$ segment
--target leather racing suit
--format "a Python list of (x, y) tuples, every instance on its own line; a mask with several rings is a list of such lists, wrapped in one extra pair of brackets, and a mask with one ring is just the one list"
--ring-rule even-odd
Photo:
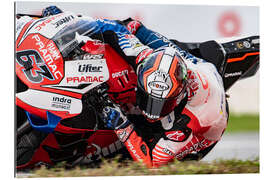
[[(159, 122), (146, 125), (138, 128), (139, 125), (134, 122), (135, 126), (130, 125), (124, 129), (116, 130), (116, 132), (129, 151), (134, 160), (143, 161), (148, 167), (166, 164), (176, 158), (180, 160), (187, 157), (199, 159), (209, 152), (220, 139), (227, 125), (228, 113), (228, 109), (222, 79), (214, 65), (196, 57), (182, 50), (163, 36), (146, 28), (141, 23), (139, 27), (134, 21), (129, 23), (130, 19), (125, 22), (128, 29), (144, 44), (151, 48), (156, 49), (165, 46), (170, 46), (176, 48), (183, 56), (188, 69), (188, 85), (186, 98), (168, 115)], [(137, 61), (143, 59), (146, 55), (138, 54)], [(189, 156), (192, 154), (196, 156)], [(143, 58), (139, 56), (144, 56)]]

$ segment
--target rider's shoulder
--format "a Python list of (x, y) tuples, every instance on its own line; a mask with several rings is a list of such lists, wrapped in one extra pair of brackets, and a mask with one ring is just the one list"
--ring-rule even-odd
[(187, 63), (188, 73), (188, 90), (187, 88), (188, 96), (188, 104), (192, 106), (198, 106), (203, 105), (208, 103), (209, 99), (215, 98), (214, 94), (218, 93), (218, 92), (223, 90), (217, 79), (218, 74), (216, 70), (212, 64), (210, 63), (204, 63), (195, 65), (191, 63)]

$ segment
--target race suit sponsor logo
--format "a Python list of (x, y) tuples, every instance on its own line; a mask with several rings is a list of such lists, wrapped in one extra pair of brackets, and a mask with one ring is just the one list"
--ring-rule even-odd
[(179, 131), (170, 131), (165, 133), (167, 138), (171, 140), (180, 142), (184, 140), (186, 136), (185, 135), (183, 132)]
[(78, 76), (76, 77), (67, 77), (66, 80), (67, 83), (87, 83), (100, 82), (104, 82), (104, 76), (80, 76), (80, 77)]
[(127, 74), (128, 74), (128, 70), (127, 69), (119, 72), (113, 73), (112, 74), (112, 78), (115, 78), (123, 76)]
[(62, 73), (59, 71), (57, 66), (54, 61), (61, 57), (59, 52), (58, 52), (56, 47), (55, 46), (53, 42), (49, 43), (46, 47), (45, 45), (41, 40), (39, 36), (40, 35), (35, 35), (31, 38), (35, 40), (36, 40), (36, 44), (38, 47), (39, 52), (43, 55), (42, 56), (46, 63), (49, 67), (51, 71), (56, 79), (59, 79), (63, 77)]
[(98, 19), (96, 20), (106, 24), (110, 24), (115, 26), (116, 24), (116, 23), (110, 20), (104, 19)]
[(160, 91), (164, 91), (169, 89), (169, 85), (166, 84), (166, 83), (159, 81), (151, 81), (153, 82), (149, 82), (148, 85), (152, 90)]
[(62, 97), (53, 97), (52, 102), (53, 100), (51, 107), (63, 109), (69, 110), (71, 105), (72, 100), (68, 98)]
[(102, 72), (101, 69), (102, 71), (103, 66), (94, 66), (91, 64), (82, 64), (84, 65), (79, 65), (78, 67), (78, 71), (81, 72)]
[(189, 154), (194, 151), (198, 152), (198, 151), (204, 147), (208, 146), (208, 141), (204, 139), (204, 140), (201, 141), (196, 143), (189, 147), (185, 150), (181, 152), (176, 155), (176, 158), (180, 160), (181, 159), (187, 155), (188, 154)]
[(198, 81), (194, 72), (189, 70), (187, 73), (188, 73), (188, 85), (189, 83), (188, 90), (188, 98), (190, 101), (191, 97), (192, 97), (197, 94), (198, 88), (199, 90), (199, 85)]
[(169, 149), (165, 148), (163, 148), (162, 151), (167, 154), (171, 156), (175, 156), (174, 155)]
[(65, 23), (69, 22), (74, 19), (75, 19), (73, 15), (68, 15), (70, 16), (67, 16), (61, 19), (55, 23), (52, 24), (55, 24), (55, 28), (57, 28), (61, 25)]
[(229, 73), (225, 73), (224, 77), (227, 78), (231, 77), (240, 76), (242, 75), (242, 71), (238, 71), (240, 72)]
[(133, 125), (129, 125), (129, 126), (123, 129), (120, 129), (115, 131), (116, 133), (116, 134), (121, 142), (125, 142), (131, 133), (134, 127)]
[(130, 152), (139, 160), (143, 159), (138, 155), (136, 150), (135, 150), (133, 145), (132, 144), (129, 139), (125, 142), (127, 142), (127, 146)]

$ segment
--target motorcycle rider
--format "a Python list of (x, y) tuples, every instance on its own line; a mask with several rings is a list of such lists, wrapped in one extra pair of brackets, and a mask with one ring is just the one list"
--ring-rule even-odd
[[(139, 128), (131, 123), (123, 116), (111, 109), (106, 109), (107, 117), (107, 122), (110, 127), (114, 128), (119, 138), (126, 146), (134, 160), (142, 161), (149, 167), (166, 164), (176, 158), (180, 160), (189, 155), (190, 158), (200, 159), (210, 151), (220, 139), (227, 125), (228, 111), (222, 79), (214, 65), (196, 57), (182, 50), (163, 36), (148, 29), (139, 22), (128, 18), (124, 23), (131, 33), (135, 35), (143, 44), (147, 45), (151, 48), (155, 49), (152, 53), (144, 56), (138, 56), (136, 60), (136, 71), (138, 76), (137, 93), (137, 103), (142, 113), (152, 125), (151, 130), (144, 127)], [(155, 133), (155, 136), (149, 138), (150, 133)]]
[[(175, 158), (182, 159), (189, 154), (203, 151), (210, 147), (211, 148), (220, 138), (226, 127), (228, 114), (226, 108), (226, 103), (224, 90), (221, 78), (216, 69), (213, 65), (195, 57), (177, 47), (163, 36), (153, 32), (145, 27), (140, 23), (136, 21), (124, 21), (132, 34), (123, 26), (118, 21), (102, 20), (96, 20), (103, 32), (105, 41), (108, 43), (136, 69), (138, 76), (137, 103), (142, 113), (149, 122), (143, 122), (131, 115), (127, 118), (123, 116), (119, 108), (108, 107), (104, 109), (104, 120), (109, 128), (114, 129), (119, 138), (126, 146), (134, 160), (142, 161), (149, 167), (162, 165), (167, 163)], [(130, 27), (134, 24), (134, 29)]]

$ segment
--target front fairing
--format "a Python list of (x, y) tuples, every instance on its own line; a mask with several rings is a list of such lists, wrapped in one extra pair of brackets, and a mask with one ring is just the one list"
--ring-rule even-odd
[[(104, 54), (106, 53), (103, 41), (103, 37), (98, 25), (94, 19), (90, 17), (78, 17), (72, 13), (62, 13), (54, 16), (38, 19), (31, 19), (27, 18), (22, 22), (18, 21), (16, 29), (16, 41), (15, 45), (16, 51), (16, 75), (28, 88), (27, 90), (16, 94), (16, 104), (33, 115), (47, 119), (48, 111), (64, 119), (75, 116), (81, 113), (83, 108), (82, 97), (93, 88), (105, 82), (109, 79), (109, 73)], [(92, 56), (91, 49), (86, 52), (80, 48), (87, 42), (92, 42), (93, 54), (97, 55), (98, 52), (100, 56)]]

